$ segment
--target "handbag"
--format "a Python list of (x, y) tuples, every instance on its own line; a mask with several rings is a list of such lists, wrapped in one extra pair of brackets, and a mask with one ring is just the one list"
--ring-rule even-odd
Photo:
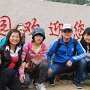
[(47, 61), (44, 56), (45, 55), (35, 55), (32, 59), (28, 60), (29, 66), (28, 64), (28, 68), (30, 71), (31, 72), (35, 71), (36, 67), (38, 67), (40, 64), (41, 63), (45, 61)]
[(26, 56), (26, 60), (28, 64), (27, 72), (28, 70), (28, 72), (32, 72), (36, 70), (36, 69), (39, 65), (41, 63), (44, 61), (48, 62), (45, 57), (44, 55), (40, 55), (40, 54), (33, 56), (35, 57), (30, 57), (29, 54), (29, 50), (30, 50), (28, 46), (28, 51)]
[(32, 62), (36, 65), (38, 65), (42, 62), (46, 60), (44, 56), (45, 55), (35, 55), (34, 58), (31, 59)]

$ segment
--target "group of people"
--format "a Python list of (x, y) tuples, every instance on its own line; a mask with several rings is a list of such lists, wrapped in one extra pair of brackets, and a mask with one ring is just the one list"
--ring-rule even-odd
[[(83, 81), (87, 79), (88, 73), (89, 71), (90, 73), (90, 28), (86, 28), (83, 33), (82, 38), (80, 41), (75, 40), (77, 39), (72, 38), (73, 32), (73, 27), (69, 24), (64, 24), (61, 33), (62, 35), (57, 39), (52, 42), (49, 48), (48, 49), (45, 43), (44, 44), (45, 36), (45, 32), (43, 28), (39, 27), (32, 30), (32, 40), (26, 43), (25, 42), (25, 31), (26, 29), (24, 25), (22, 24), (18, 24), (15, 29), (10, 30), (7, 34), (6, 37), (3, 38), (0, 43), (0, 90), (6, 90), (7, 88), (11, 90), (21, 90), (21, 85), (26, 86), (24, 87), (29, 87), (32, 81), (34, 82), (32, 83), (36, 86), (37, 90), (46, 90), (45, 87), (45, 83), (46, 79), (48, 81), (50, 85), (55, 85), (55, 79), (57, 75), (64, 73), (69, 73), (73, 71), (75, 71), (75, 76), (73, 79), (73, 85), (80, 89), (82, 88), (80, 84)], [(40, 61), (37, 65), (34, 61), (35, 61), (35, 60)]]

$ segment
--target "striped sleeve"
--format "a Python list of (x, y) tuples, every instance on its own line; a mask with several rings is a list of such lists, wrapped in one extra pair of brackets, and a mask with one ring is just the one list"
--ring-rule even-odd
[(25, 60), (26, 56), (26, 55), (28, 52), (28, 43), (24, 45), (22, 53), (22, 62)]
[(77, 55), (72, 57), (72, 58), (69, 60), (73, 62), (74, 60), (77, 61), (81, 60), (82, 59), (86, 56), (86, 52), (84, 48), (83, 47), (80, 42), (77, 42), (76, 50), (78, 54)]

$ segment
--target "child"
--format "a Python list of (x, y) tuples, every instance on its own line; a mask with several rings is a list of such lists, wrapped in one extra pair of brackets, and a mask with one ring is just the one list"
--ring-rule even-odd
[(86, 59), (85, 57), (86, 63), (86, 67), (84, 73), (84, 79), (87, 79), (88, 72), (90, 72), (90, 27), (88, 27), (88, 29), (87, 27), (83, 33), (81, 41), (80, 41), (82, 45), (86, 51), (87, 52), (86, 55)]
[(13, 29), (9, 31), (6, 38), (6, 41), (4, 46), (0, 47), (0, 53), (1, 57), (0, 58), (1, 62), (0, 67), (0, 90), (5, 90), (5, 87), (7, 87), (11, 90), (21, 90), (19, 82), (17, 77), (17, 73), (18, 69), (21, 64), (21, 35), (20, 31), (16, 30), (17, 29)]
[[(27, 56), (30, 58), (27, 60), (26, 61), (27, 64), (26, 65), (28, 68), (28, 60), (29, 62), (31, 58), (33, 58), (37, 55), (45, 55), (46, 54), (46, 50), (47, 50), (46, 46), (43, 42), (45, 38), (45, 34), (44, 29), (40, 28), (35, 28), (32, 33), (32, 41), (28, 42), (23, 48), (22, 57), (22, 61), (24, 61), (26, 56)], [(38, 65), (36, 70), (31, 73), (31, 75), (33, 73), (32, 77), (30, 74), (30, 73), (26, 73), (25, 80), (24, 79), (24, 75), (23, 74), (25, 73), (22, 73), (22, 70), (20, 74), (22, 74), (20, 76), (20, 80), (23, 84), (23, 80), (27, 83), (28, 83), (27, 87), (30, 83), (30, 76), (32, 80), (32, 78), (33, 78), (37, 84), (36, 83), (36, 88), (39, 90), (45, 90), (44, 82), (46, 78), (47, 74), (48, 67), (48, 63), (45, 61), (44, 61), (42, 62)], [(29, 79), (26, 79), (28, 78), (29, 78)], [(29, 81), (26, 81), (28, 80), (29, 80)]]
[(16, 26), (16, 29), (20, 31), (21, 33), (21, 37), (22, 37), (21, 41), (21, 45), (22, 47), (25, 43), (25, 34), (26, 28), (24, 24), (20, 23)]
[[(21, 41), (21, 46), (23, 46), (25, 42), (25, 36), (26, 26), (25, 28), (24, 24), (21, 23), (19, 24), (14, 28), (20, 31), (21, 33), (21, 38), (22, 36)], [(6, 35), (5, 37), (1, 39), (0, 44), (0, 46), (3, 46), (5, 44), (6, 40)]]

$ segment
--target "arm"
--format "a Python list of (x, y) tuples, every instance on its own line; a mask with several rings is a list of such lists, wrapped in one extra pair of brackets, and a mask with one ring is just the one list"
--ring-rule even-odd
[(45, 57), (48, 49), (46, 45), (46, 44), (43, 43), (41, 49), (42, 49), (42, 53)]
[(86, 57), (89, 58), (90, 58), (90, 53), (86, 53)]
[(22, 57), (21, 55), (22, 61), (23, 62), (24, 62), (26, 58), (26, 56), (28, 52), (28, 43), (24, 45), (22, 52)]
[(49, 67), (51, 67), (52, 63), (52, 61), (51, 61), (53, 57), (53, 53), (55, 52), (58, 42), (58, 39), (56, 39), (50, 46), (48, 51), (47, 52), (46, 58), (48, 61), (49, 63), (50, 61)]
[(26, 62), (24, 62), (26, 57), (26, 55), (28, 51), (28, 44), (27, 44), (25, 45), (24, 45), (22, 53), (22, 57), (21, 55), (22, 59), (22, 63), (19, 69), (19, 72), (20, 78), (19, 78), (21, 83), (23, 83), (25, 78), (25, 73), (24, 73), (26, 65)]
[(77, 41), (76, 49), (77, 55), (73, 56), (70, 60), (71, 62), (78, 61), (82, 59), (86, 56), (86, 52), (84, 48), (83, 47), (80, 42)]
[(0, 65), (1, 63), (1, 53), (0, 55)]
[(2, 46), (1, 48), (0, 46), (0, 65), (2, 62), (1, 56), (2, 56), (4, 51)]
[(3, 46), (4, 45), (6, 41), (6, 37), (5, 37), (1, 40), (0, 45), (1, 46)]

